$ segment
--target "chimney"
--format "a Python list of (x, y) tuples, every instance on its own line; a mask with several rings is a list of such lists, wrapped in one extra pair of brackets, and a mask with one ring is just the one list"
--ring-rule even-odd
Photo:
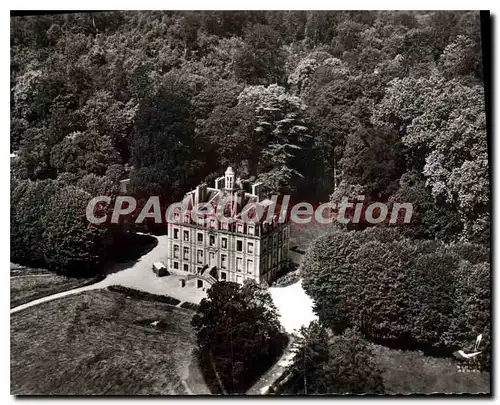
[(222, 185), (225, 178), (226, 177), (222, 176), (220, 177), (215, 179), (215, 188), (220, 190), (221, 188), (222, 190)]
[(195, 194), (195, 204), (201, 203), (206, 201), (207, 187), (206, 183), (202, 183), (196, 187)]
[(260, 200), (260, 187), (262, 183), (259, 182), (257, 183), (252, 184), (252, 194), (257, 196), (258, 198), (257, 202), (258, 201)]

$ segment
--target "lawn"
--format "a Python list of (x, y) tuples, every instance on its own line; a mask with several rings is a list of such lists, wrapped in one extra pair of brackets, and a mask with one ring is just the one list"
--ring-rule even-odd
[[(12, 308), (43, 297), (79, 287), (97, 280), (92, 278), (71, 278), (44, 271), (24, 269), (22, 275), (13, 275), (11, 272), (10, 285), (10, 304)], [(22, 274), (20, 272), (13, 274)]]
[(393, 394), (424, 393), (490, 393), (490, 377), (488, 373), (468, 372), (459, 372), (456, 363), (453, 359), (429, 357), (417, 352), (409, 351), (394, 350), (383, 346), (373, 344), (372, 347), (377, 361), (383, 372), (384, 385), (386, 393)]
[(195, 363), (192, 352), (196, 345), (194, 333), (190, 325), (193, 312), (187, 309), (175, 308), (167, 304), (133, 299), (123, 294), (106, 290), (97, 290), (59, 299), (15, 313), (11, 317), (11, 395), (157, 395), (197, 393), (210, 393)]

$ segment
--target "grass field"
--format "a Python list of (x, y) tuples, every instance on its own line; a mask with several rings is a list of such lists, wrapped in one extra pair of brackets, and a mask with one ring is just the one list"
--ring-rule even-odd
[[(21, 311), (11, 316), (11, 394), (20, 395), (54, 394), (59, 395), (156, 395), (198, 393), (209, 393), (192, 355), (192, 350), (196, 347), (195, 336), (190, 324), (193, 312), (157, 302), (135, 300), (117, 292), (99, 290), (66, 297)], [(156, 327), (150, 324), (157, 320)], [(189, 388), (184, 384), (187, 379)]]
[(384, 371), (383, 376), (386, 393), (393, 394), (423, 393), (427, 394), (434, 393), (490, 393), (489, 373), (458, 372), (455, 361), (451, 359), (430, 357), (416, 352), (389, 349), (379, 345), (372, 345), (377, 362)]
[(91, 278), (71, 278), (47, 272), (43, 272), (39, 271), (38, 273), (27, 271), (22, 275), (11, 276), (10, 281), (10, 304), (12, 308), (43, 297), (82, 286), (95, 280)]

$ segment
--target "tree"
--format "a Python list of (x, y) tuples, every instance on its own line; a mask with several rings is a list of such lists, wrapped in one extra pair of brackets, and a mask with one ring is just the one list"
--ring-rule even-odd
[(459, 35), (444, 50), (440, 58), (441, 67), (446, 78), (451, 79), (457, 76), (463, 76), (474, 75), (477, 77), (481, 77), (482, 73), (480, 46), (464, 35)]
[(215, 367), (220, 376), (227, 391), (232, 392), (243, 392), (250, 387), (253, 381), (270, 366), (272, 361), (281, 351), (286, 340), (282, 333), (277, 311), (268, 292), (262, 289), (254, 283), (245, 283), (241, 288), (237, 283), (227, 282), (217, 282), (207, 292), (207, 298), (203, 299), (192, 321), (197, 334), (198, 343), (200, 350), (212, 353)]
[(58, 188), (57, 182), (50, 180), (40, 180), (35, 182), (28, 180), (23, 180), (18, 182), (13, 182), (11, 186), (11, 225), (10, 229), (11, 245), (11, 261), (18, 263), (24, 263), (35, 266), (43, 266), (45, 263), (45, 244), (44, 233), (45, 217), (51, 208), (53, 198)]
[(325, 379), (324, 386), (328, 393), (376, 394), (384, 393), (382, 373), (377, 364), (373, 354), (367, 343), (356, 330), (348, 329), (342, 335), (334, 337), (330, 346), (330, 352), (328, 357), (328, 361), (324, 366)]
[(43, 220), (43, 233), (45, 262), (49, 268), (71, 275), (81, 276), (93, 274), (98, 270), (105, 256), (105, 248), (111, 241), (107, 239), (107, 229), (91, 225), (86, 218), (86, 207), (92, 196), (88, 193), (73, 186), (64, 186), (55, 193), (52, 203)]
[(284, 58), (281, 49), (281, 40), (279, 34), (270, 25), (256, 24), (246, 30), (244, 38), (244, 47), (236, 54), (234, 68), (236, 77), (240, 80), (248, 84), (253, 85), (261, 84), (266, 85), (277, 83), (281, 83), (284, 71)]
[(406, 280), (412, 304), (409, 309), (413, 325), (411, 329), (413, 339), (423, 346), (441, 347), (443, 342), (443, 334), (449, 330), (454, 308), (457, 304), (454, 297), (456, 285), (456, 278), (453, 271), (458, 267), (459, 261), (457, 255), (450, 254), (441, 248), (434, 252), (420, 255), (415, 260), (406, 276)]
[[(163, 190), (162, 194), (168, 195), (173, 191), (177, 197), (185, 192), (187, 184), (194, 183), (197, 179), (192, 171), (194, 167), (192, 154), (193, 122), (189, 115), (189, 98), (181, 92), (186, 89), (182, 84), (175, 90), (170, 86), (174, 85), (168, 82), (159, 91), (149, 98), (142, 100), (140, 104), (135, 125), (135, 131), (132, 139), (131, 162), (136, 169), (148, 168), (149, 173), (156, 173), (154, 177)], [(136, 186), (142, 186), (138, 182)], [(146, 183), (141, 187), (147, 187)], [(131, 176), (132, 181), (135, 174)]]
[(453, 241), (462, 229), (462, 225), (459, 214), (448, 204), (443, 201), (436, 201), (429, 190), (426, 186), (424, 176), (415, 170), (404, 172), (399, 181), (399, 188), (390, 198), (390, 202), (411, 203), (413, 208), (413, 215), (411, 226), (403, 226), (402, 231), (411, 238), (417, 238), (436, 239), (448, 242)]
[(341, 335), (331, 336), (325, 328), (316, 322), (312, 322), (307, 328), (302, 327), (296, 342), (296, 350), (292, 366), (290, 368), (292, 375), (284, 386), (285, 393), (303, 394), (307, 395), (316, 394), (375, 394), (384, 392), (382, 374), (367, 343), (356, 329), (348, 329)]
[(93, 131), (101, 136), (106, 136), (110, 138), (112, 146), (119, 154), (122, 161), (128, 161), (130, 153), (129, 146), (132, 137), (134, 121), (138, 106), (137, 102), (132, 99), (128, 102), (124, 103), (115, 99), (110, 92), (104, 91), (98, 91), (91, 97), (88, 100), (81, 110), (81, 114), (85, 120), (86, 124), (88, 130)]
[(50, 161), (52, 166), (60, 172), (66, 172), (75, 173), (81, 176), (89, 174), (103, 175), (106, 171), (107, 167), (120, 162), (119, 155), (113, 147), (111, 139), (105, 135), (101, 135), (93, 131), (87, 131), (83, 132), (74, 132), (65, 137), (63, 141), (52, 148)]
[(244, 89), (238, 98), (240, 105), (247, 105), (255, 109), (255, 125), (256, 140), (253, 145), (258, 148), (253, 154), (258, 154), (257, 170), (259, 174), (258, 181), (262, 182), (264, 192), (289, 194), (296, 192), (308, 176), (308, 168), (305, 162), (311, 153), (312, 139), (308, 126), (303, 116), (305, 106), (299, 97), (288, 95), (283, 87), (275, 85), (265, 86), (250, 86)]
[(381, 128), (365, 128), (361, 127), (354, 133), (348, 136), (342, 159), (339, 162), (340, 178), (350, 184), (363, 184), (368, 198), (385, 201), (396, 190), (398, 181), (403, 171), (403, 155), (401, 149), (401, 143), (398, 134), (394, 131)]
[(307, 326), (302, 326), (296, 335), (293, 343), (294, 351), (294, 361), (290, 368), (292, 375), (290, 384), (287, 384), (285, 389), (286, 393), (305, 394), (325, 393), (323, 375), (324, 365), (327, 363), (329, 354), (329, 343), (330, 337), (326, 329), (320, 325), (317, 321), (313, 321)]
[(403, 144), (409, 151), (410, 161), (415, 169), (422, 170), (432, 195), (437, 202), (444, 201), (452, 207), (458, 210), (463, 227), (462, 238), (473, 240), (488, 240), (489, 225), (489, 169), (487, 155), (487, 143), (483, 88), (475, 84), (467, 85), (457, 80), (448, 81), (438, 75), (427, 79), (404, 78), (392, 81), (383, 100), (376, 106), (373, 116), (373, 121), (399, 130)]

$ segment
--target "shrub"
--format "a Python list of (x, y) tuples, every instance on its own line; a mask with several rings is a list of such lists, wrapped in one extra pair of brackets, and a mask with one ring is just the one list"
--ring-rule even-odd
[(434, 347), (442, 345), (442, 336), (449, 328), (455, 304), (455, 278), (453, 272), (459, 262), (458, 256), (440, 251), (417, 256), (408, 271), (406, 279), (409, 296), (411, 324), (410, 328), (412, 339), (420, 344)]
[(274, 393), (299, 394), (322, 394), (345, 393), (364, 394), (383, 393), (384, 389), (381, 371), (378, 367), (371, 349), (358, 331), (354, 329), (346, 329), (343, 334), (331, 337), (327, 330), (316, 322), (312, 322), (308, 328), (302, 328), (297, 343), (297, 351), (290, 369), (291, 376), (279, 386), (273, 386)]
[(290, 272), (276, 280), (275, 284), (274, 282), (274, 287), (285, 287), (293, 284), (300, 280), (299, 270), (295, 270), (295, 271)]
[(198, 306), (200, 305), (185, 301), (179, 306), (182, 308), (189, 309), (195, 311), (200, 307)]
[(303, 287), (307, 294), (311, 296), (315, 302), (314, 308), (320, 319), (335, 330), (341, 331), (352, 323), (351, 313), (347, 307), (347, 302), (353, 295), (353, 289), (355, 288), (354, 265), (352, 258), (353, 253), (361, 246), (361, 238), (356, 237), (355, 233), (335, 230), (321, 236), (310, 245), (299, 268), (299, 272), (303, 280)]
[(408, 298), (405, 293), (402, 273), (411, 259), (413, 249), (391, 229), (373, 228), (361, 232), (336, 230), (317, 239), (307, 251), (300, 269), (305, 291), (315, 300), (315, 309), (320, 319), (336, 331), (341, 332), (347, 327), (357, 325), (365, 333), (385, 339), (397, 338), (406, 330), (405, 311), (408, 306)]
[(147, 301), (155, 301), (164, 303), (175, 306), (179, 304), (181, 301), (175, 298), (171, 297), (167, 295), (161, 295), (153, 294), (137, 290), (130, 288), (117, 285), (108, 286), (108, 290), (128, 295), (128, 296)]
[(405, 274), (414, 255), (414, 250), (406, 242), (394, 241), (387, 243), (382, 243), (378, 241), (370, 241), (359, 248), (352, 256), (354, 275), (354, 287), (348, 303), (345, 307), (350, 313), (354, 325), (358, 326), (367, 336), (377, 339), (389, 340), (402, 339), (406, 338), (411, 325), (409, 316), (410, 314), (411, 298), (406, 288), (405, 281)]
[(325, 393), (344, 393), (365, 394), (384, 393), (384, 388), (383, 384), (382, 373), (376, 363), (372, 352), (367, 343), (357, 331), (352, 329), (347, 329), (342, 335), (334, 337), (329, 347), (330, 351), (328, 360), (325, 365), (325, 375), (327, 383), (326, 385), (331, 387), (331, 391)]

